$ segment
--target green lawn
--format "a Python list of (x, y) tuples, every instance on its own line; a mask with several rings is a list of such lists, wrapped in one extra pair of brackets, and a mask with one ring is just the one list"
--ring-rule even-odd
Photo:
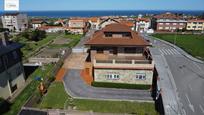
[(197, 58), (199, 58), (203, 60), (204, 60), (204, 35), (186, 35), (178, 34), (180, 35), (170, 34), (153, 34), (155, 35), (151, 35), (153, 36), (160, 39), (173, 43), (174, 43), (174, 39), (176, 36), (176, 45), (180, 47), (193, 56)]
[[(32, 80), (30, 84), (28, 84), (28, 85), (16, 98), (12, 103), (10, 107), (10, 110), (6, 113), (4, 114), (7, 115), (17, 115), (17, 114), (20, 110), (21, 108), (33, 93), (36, 92), (37, 86), (39, 85), (39, 81)], [(37, 76), (40, 76), (44, 78), (47, 75), (44, 73), (49, 73), (52, 69), (53, 66), (51, 64), (46, 66), (45, 65), (45, 69), (43, 72), (41, 68), (38, 68), (31, 76), (30, 75), (31, 79), (33, 79)]]
[[(136, 102), (118, 101), (103, 101), (93, 100), (77, 99), (72, 100), (74, 101), (69, 101), (71, 100), (69, 95), (65, 92), (63, 84), (60, 82), (54, 82), (50, 87), (46, 96), (44, 96), (44, 97), (41, 104), (38, 106), (41, 108), (47, 108), (52, 109), (50, 108), (58, 109), (62, 109), (64, 108), (64, 104), (66, 105), (75, 105), (78, 111), (79, 110), (85, 111), (89, 111), (91, 110), (95, 112), (110, 113), (136, 113), (139, 115), (157, 115), (159, 114), (155, 111), (154, 104), (152, 103), (142, 103)], [(65, 104), (65, 103), (67, 99), (67, 103)]]

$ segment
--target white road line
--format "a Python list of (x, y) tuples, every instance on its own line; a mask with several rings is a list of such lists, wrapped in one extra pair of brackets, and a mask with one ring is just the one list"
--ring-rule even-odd
[(204, 112), (204, 110), (202, 106), (200, 104), (199, 106), (201, 110), (203, 114)]
[(162, 52), (165, 56), (166, 54), (166, 53), (164, 49), (161, 49)]
[(172, 49), (168, 49), (168, 50), (170, 54), (171, 56), (171, 54), (174, 55), (174, 53), (170, 50)]
[(174, 49), (170, 49), (174, 55), (175, 55), (178, 53), (174, 51)]
[(164, 55), (163, 51), (160, 49), (158, 50), (160, 51), (162, 55)]
[(194, 107), (191, 103), (187, 94), (185, 94), (187, 100), (189, 104), (189, 108), (194, 112), (194, 110), (195, 112)]
[(177, 55), (180, 54), (174, 49), (171, 50)]
[(179, 52), (175, 49), (174, 48), (175, 52), (178, 52), (176, 53), (180, 55), (180, 52)]
[(194, 62), (193, 62), (196, 67), (200, 70), (203, 71), (201, 67)]

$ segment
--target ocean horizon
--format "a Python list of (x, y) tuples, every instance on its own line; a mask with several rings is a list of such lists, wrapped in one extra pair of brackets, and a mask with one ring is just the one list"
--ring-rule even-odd
[[(94, 10), (96, 11), (92, 10), (94, 11), (18, 11), (24, 13), (25, 13), (30, 17), (41, 17), (58, 18), (76, 17), (91, 17), (108, 16), (136, 16), (140, 14), (144, 15), (147, 14), (158, 14), (168, 12), (176, 13), (180, 13), (188, 15), (193, 15), (197, 16), (203, 14), (204, 12), (204, 11), (200, 10), (195, 11), (195, 10), (162, 10)], [(0, 11), (0, 15), (1, 15), (5, 13), (9, 13), (10, 12)]]

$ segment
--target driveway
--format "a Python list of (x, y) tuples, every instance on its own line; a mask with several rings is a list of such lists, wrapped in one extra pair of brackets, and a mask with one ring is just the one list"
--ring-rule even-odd
[(98, 88), (90, 86), (84, 83), (80, 76), (80, 69), (70, 69), (68, 73), (65, 76), (63, 81), (64, 83), (65, 88), (68, 94), (76, 98), (91, 99), (112, 100), (129, 100), (146, 101), (153, 101), (151, 95), (152, 94), (148, 91), (138, 90), (126, 89), (122, 89), (104, 88)]

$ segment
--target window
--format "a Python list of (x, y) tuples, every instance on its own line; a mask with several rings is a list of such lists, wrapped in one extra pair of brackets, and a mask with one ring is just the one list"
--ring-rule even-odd
[(191, 28), (191, 26), (186, 27), (189, 28)]
[(146, 74), (144, 73), (137, 73), (135, 79), (138, 80), (146, 80)]
[(173, 25), (177, 25), (177, 23), (173, 23)]
[(166, 23), (166, 25), (170, 25), (170, 23)]
[(203, 22), (199, 22), (199, 24), (203, 24)]
[(202, 26), (198, 26), (198, 28), (202, 28)]
[(163, 25), (163, 23), (159, 23), (159, 25)]
[(166, 30), (169, 30), (169, 27), (165, 27)]
[(120, 79), (120, 75), (118, 74), (109, 74), (105, 75), (106, 77), (106, 79), (111, 80), (116, 80)]
[(193, 22), (193, 24), (197, 24), (197, 22)]
[(164, 27), (159, 27), (159, 30), (162, 30), (163, 28)]

